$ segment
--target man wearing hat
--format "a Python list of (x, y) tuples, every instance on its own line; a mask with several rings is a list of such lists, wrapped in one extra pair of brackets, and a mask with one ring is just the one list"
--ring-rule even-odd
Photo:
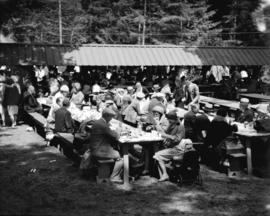
[(199, 111), (199, 105), (197, 104), (192, 104), (190, 107), (190, 111), (185, 114), (184, 117), (185, 135), (185, 137), (191, 139), (192, 141), (196, 141), (197, 139), (196, 119), (196, 115)]
[(165, 111), (166, 108), (164, 104), (165, 98), (165, 94), (161, 93), (155, 93), (157, 94), (153, 95), (151, 100), (149, 104), (148, 112), (151, 113), (153, 108), (156, 106), (160, 106), (164, 108)]
[(241, 98), (240, 100), (240, 104), (239, 106), (240, 110), (237, 112), (236, 117), (236, 121), (241, 123), (248, 122), (252, 122), (254, 117), (254, 113), (253, 112), (249, 106), (249, 99), (245, 98)]
[(152, 89), (154, 93), (158, 93), (160, 89), (160, 88), (159, 84), (154, 84)]
[(120, 176), (122, 172), (123, 164), (123, 162), (118, 151), (115, 150), (112, 146), (117, 142), (120, 137), (120, 130), (119, 132), (111, 130), (109, 126), (109, 123), (116, 114), (113, 110), (109, 108), (105, 108), (102, 112), (102, 117), (98, 120), (95, 121), (92, 127), (92, 131), (91, 136), (89, 143), (89, 147), (93, 156), (97, 158), (98, 159), (114, 159), (115, 161), (114, 169), (113, 170), (110, 178), (112, 182), (121, 182), (121, 178)]
[(157, 152), (153, 157), (153, 158), (157, 160), (159, 164), (160, 176), (159, 182), (160, 181), (165, 181), (169, 179), (169, 177), (167, 173), (165, 163), (170, 161), (173, 157), (174, 156), (178, 155), (179, 153), (178, 149), (176, 147), (185, 136), (185, 129), (184, 127), (179, 120), (178, 116), (177, 115), (177, 109), (166, 114), (166, 118), (168, 119), (169, 123), (169, 125), (167, 129), (164, 133), (161, 133), (161, 135), (164, 139), (164, 143), (163, 144), (165, 148), (166, 149)]
[[(159, 132), (160, 133), (164, 133), (167, 129), (169, 125), (169, 123), (167, 119), (164, 114), (165, 114), (165, 111), (163, 107), (159, 106), (155, 106), (150, 114), (149, 112), (148, 115), (147, 114), (146, 119), (142, 119), (141, 117), (141, 121), (143, 121), (146, 126), (146, 131), (149, 131), (154, 130)], [(145, 175), (149, 173), (150, 157), (150, 153), (151, 147), (149, 146), (143, 146), (143, 150), (145, 158), (145, 167), (143, 173), (143, 175)]]
[(133, 98), (134, 92), (134, 88), (132, 86), (128, 86), (127, 89), (127, 95), (128, 95), (132, 98)]
[(168, 127), (169, 123), (167, 119), (164, 114), (165, 114), (165, 111), (163, 107), (158, 105), (154, 107), (151, 113), (148, 113), (148, 114), (145, 119), (141, 119), (141, 121), (142, 121), (147, 125), (146, 129), (147, 131), (154, 130), (155, 130), (159, 132), (165, 132)]

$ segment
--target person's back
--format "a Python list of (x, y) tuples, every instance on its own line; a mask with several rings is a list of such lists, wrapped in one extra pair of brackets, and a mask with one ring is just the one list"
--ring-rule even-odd
[(108, 108), (105, 108), (102, 113), (102, 118), (101, 118), (97, 120), (93, 123), (91, 135), (89, 143), (89, 147), (93, 155), (97, 157), (104, 158), (111, 158), (115, 159), (120, 157), (118, 152), (113, 149), (112, 146), (119, 138), (119, 134), (115, 131), (111, 130), (108, 123), (112, 118), (115, 114), (114, 111)]
[(163, 102), (162, 104), (163, 99), (164, 101), (165, 95), (162, 94), (164, 93), (156, 93), (154, 97), (150, 100), (148, 108), (148, 112), (152, 112), (153, 108), (156, 106), (160, 106), (164, 108), (165, 111), (166, 109), (166, 108), (164, 104)]
[(227, 115), (227, 111), (220, 109), (217, 113), (217, 115), (212, 121), (210, 124), (209, 128), (208, 128), (206, 137), (205, 142), (207, 146), (212, 146), (215, 148), (218, 144), (219, 146), (220, 142), (230, 135), (231, 135), (232, 131), (233, 133), (234, 127), (227, 123), (225, 119), (226, 115)]
[(97, 120), (93, 123), (90, 141), (90, 147), (91, 151), (95, 152), (99, 148), (103, 146), (108, 147), (106, 146), (111, 146), (111, 143), (116, 141), (117, 137), (117, 134), (112, 131), (109, 127), (105, 120), (101, 118), (102, 119)]
[(191, 110), (185, 114), (184, 117), (185, 134), (185, 137), (192, 140), (193, 141), (197, 140), (196, 139), (196, 124), (195, 126), (196, 118), (196, 114)]
[(57, 132), (68, 133), (72, 133), (74, 132), (73, 121), (71, 117), (71, 113), (66, 109), (69, 107), (70, 103), (68, 100), (69, 99), (64, 99), (63, 102), (63, 107), (59, 108), (55, 113), (55, 131)]
[(6, 89), (4, 98), (5, 98), (6, 105), (10, 106), (11, 105), (18, 105), (20, 100), (20, 93), (18, 89), (15, 85), (11, 85), (13, 86), (8, 86)]

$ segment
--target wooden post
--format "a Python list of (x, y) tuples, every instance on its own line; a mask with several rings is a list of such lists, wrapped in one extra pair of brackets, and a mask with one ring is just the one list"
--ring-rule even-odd
[(59, 8), (59, 42), (61, 45), (63, 41), (62, 38), (62, 13), (61, 4), (61, 0), (58, 0)]
[(146, 26), (146, 14), (147, 10), (146, 12), (147, 8), (147, 0), (144, 0), (144, 15), (143, 28), (142, 41), (142, 45), (145, 45), (145, 40)]

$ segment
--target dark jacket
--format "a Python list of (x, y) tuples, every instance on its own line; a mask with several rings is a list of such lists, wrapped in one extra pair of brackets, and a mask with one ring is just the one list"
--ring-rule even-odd
[(185, 135), (185, 138), (191, 139), (192, 141), (196, 141), (196, 114), (191, 111), (187, 112), (184, 116)]
[(243, 112), (244, 111), (239, 111), (236, 116), (236, 121), (241, 123), (248, 122), (252, 122), (254, 117), (254, 114), (252, 110), (251, 109), (247, 109)]
[(23, 103), (24, 107), (26, 111), (31, 111), (29, 112), (39, 110), (40, 106), (37, 100), (34, 95), (31, 94), (27, 92), (24, 94)]
[(71, 117), (71, 113), (64, 107), (60, 107), (55, 113), (55, 130), (56, 132), (69, 133), (73, 133), (74, 131), (74, 126), (73, 121)]
[(207, 146), (211, 146), (215, 147), (220, 144), (220, 142), (230, 135), (231, 135), (234, 130), (234, 127), (229, 124), (225, 121), (225, 118), (220, 116), (216, 116), (212, 121), (207, 131), (206, 140), (205, 138), (205, 143)]
[(107, 158), (115, 158), (119, 157), (115, 155), (115, 151), (113, 150), (112, 145), (119, 139), (119, 135), (114, 131), (110, 129), (109, 124), (102, 118), (100, 119), (95, 121), (93, 124), (92, 128), (90, 142), (89, 140), (90, 145), (90, 149), (93, 154), (93, 155), (102, 157)]
[(6, 86), (4, 98), (5, 99), (4, 101), (6, 105), (19, 105), (21, 97), (20, 93), (17, 87), (15, 86)]

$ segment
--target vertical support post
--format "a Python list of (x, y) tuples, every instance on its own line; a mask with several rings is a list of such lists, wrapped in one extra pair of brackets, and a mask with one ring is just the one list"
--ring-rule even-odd
[(146, 12), (147, 8), (147, 0), (144, 0), (144, 17), (143, 28), (142, 41), (142, 45), (145, 45), (145, 40), (146, 26), (146, 16), (147, 10)]
[(59, 17), (59, 42), (61, 45), (63, 41), (62, 38), (62, 10), (61, 5), (62, 7), (61, 2), (61, 0), (58, 0), (59, 8), (59, 15), (58, 13)]
[(246, 147), (247, 161), (247, 165), (248, 175), (252, 175), (252, 164), (251, 149), (251, 140), (248, 136), (246, 139)]

